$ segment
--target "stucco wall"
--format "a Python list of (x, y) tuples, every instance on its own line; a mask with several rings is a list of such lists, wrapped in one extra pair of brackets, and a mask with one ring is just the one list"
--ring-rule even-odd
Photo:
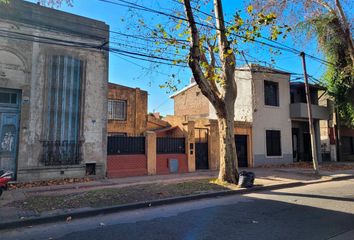
[[(96, 174), (103, 177), (105, 173), (106, 152), (107, 90), (108, 66), (108, 55), (105, 51), (76, 47), (72, 47), (41, 43), (30, 40), (20, 40), (2, 36), (0, 40), (0, 87), (12, 89), (21, 90), (22, 96), (19, 132), (19, 144), (17, 162), (17, 181), (23, 181), (64, 177), (85, 177), (85, 163), (96, 163)], [(83, 143), (82, 150), (83, 160), (80, 165), (72, 166), (62, 166), (52, 167), (46, 166), (39, 160), (42, 149), (40, 141), (45, 131), (44, 127), (44, 96), (47, 91), (45, 83), (47, 79), (46, 58), (53, 55), (70, 55), (83, 61), (84, 67), (82, 86), (83, 101), (81, 105), (81, 117), (82, 123), (80, 135), (80, 139)], [(31, 11), (37, 11), (36, 14), (40, 14), (43, 7), (36, 8), (35, 4), (24, 3), (25, 7), (21, 11), (28, 11), (26, 23), (9, 20), (11, 14), (7, 15), (0, 13), (0, 27), (9, 31), (14, 31), (26, 34), (71, 41), (83, 41), (97, 45), (102, 42), (96, 39), (86, 38), (79, 34), (73, 32), (69, 33), (57, 30), (49, 31), (39, 27), (31, 25)], [(58, 14), (63, 15), (69, 21), (82, 19), (72, 15), (53, 10), (49, 10), (54, 13), (53, 18)], [(85, 19), (107, 30), (104, 35), (96, 35), (108, 39), (108, 26), (103, 23)], [(23, 1), (16, 1), (16, 6), (21, 8)]]
[(115, 84), (109, 83), (108, 100), (125, 100), (127, 103), (127, 117), (125, 121), (119, 120), (113, 120), (109, 119), (107, 129), (108, 127), (108, 134), (117, 133), (125, 133), (129, 136), (133, 136), (142, 135), (146, 131), (147, 127), (147, 103), (148, 99), (147, 92), (143, 91), (138, 88), (135, 89)]
[[(253, 116), (253, 104), (254, 106), (252, 95), (252, 89), (251, 73), (247, 71), (237, 71), (237, 69), (235, 73), (235, 77), (237, 88), (237, 97), (235, 103), (235, 121), (246, 122), (252, 122)], [(211, 104), (209, 104), (210, 112), (210, 118), (213, 119), (217, 119), (217, 117), (215, 109)]]
[[(255, 103), (255, 107), (253, 115), (253, 142), (254, 166), (266, 164), (277, 164), (292, 163), (292, 146), (291, 131), (292, 127), (289, 112), (290, 97), (289, 84), (289, 75), (283, 74), (255, 72), (252, 76), (253, 83), (255, 88), (254, 93)], [(282, 155), (279, 157), (271, 157), (266, 155), (266, 130), (281, 130), (281, 145)], [(266, 106), (264, 99), (264, 80), (277, 82), (279, 87), (279, 107), (273, 106)]]

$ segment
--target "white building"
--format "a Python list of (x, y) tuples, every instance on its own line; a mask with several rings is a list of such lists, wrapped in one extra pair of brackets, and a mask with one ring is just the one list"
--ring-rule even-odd
[[(238, 68), (235, 75), (237, 86), (237, 91), (238, 95), (235, 104), (235, 121), (240, 121), (251, 122), (252, 126), (252, 134), (253, 166), (257, 166), (267, 164), (277, 164), (292, 163), (292, 157), (291, 122), (289, 111), (290, 97), (289, 83), (290, 85), (290, 74), (286, 72), (281, 71), (256, 65), (250, 65), (251, 69), (248, 67)], [(215, 110), (210, 103), (210, 118), (216, 119), (216, 115)]]

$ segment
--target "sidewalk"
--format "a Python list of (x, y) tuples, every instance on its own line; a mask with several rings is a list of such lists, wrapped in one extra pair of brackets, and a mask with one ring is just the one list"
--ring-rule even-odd
[(54, 221), (64, 221), (68, 218), (76, 218), (132, 209), (211, 197), (233, 194), (240, 194), (248, 192), (299, 186), (306, 184), (312, 184), (335, 180), (354, 178), (354, 170), (321, 171), (320, 177), (313, 174), (312, 169), (286, 168), (253, 168), (241, 170), (253, 171), (256, 175), (256, 186), (250, 189), (244, 189), (238, 188), (234, 185), (219, 185), (209, 180), (217, 177), (217, 171), (200, 171), (194, 173), (154, 176), (148, 176), (113, 179), (105, 179), (88, 182), (62, 185), (15, 189), (5, 192), (0, 199), (0, 229), (11, 227)]

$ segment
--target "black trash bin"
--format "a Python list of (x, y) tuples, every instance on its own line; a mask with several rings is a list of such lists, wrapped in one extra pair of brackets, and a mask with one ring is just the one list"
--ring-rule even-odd
[(239, 173), (239, 179), (238, 184), (240, 187), (249, 188), (253, 187), (255, 178), (255, 174), (252, 172), (243, 171)]

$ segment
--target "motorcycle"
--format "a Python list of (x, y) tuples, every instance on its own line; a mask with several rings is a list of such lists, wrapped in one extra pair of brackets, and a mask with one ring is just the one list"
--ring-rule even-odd
[(0, 196), (2, 195), (3, 191), (7, 189), (7, 185), (12, 179), (13, 173), (11, 171), (1, 170), (0, 171)]

